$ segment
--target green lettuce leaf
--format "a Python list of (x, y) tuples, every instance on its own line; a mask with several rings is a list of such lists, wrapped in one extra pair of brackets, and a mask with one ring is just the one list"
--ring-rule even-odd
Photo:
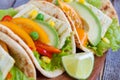
[(16, 11), (12, 8), (8, 8), (10, 9), (0, 10), (0, 20), (6, 15), (15, 16), (13, 15), (17, 14), (17, 11)]
[(11, 76), (12, 74), (12, 79), (9, 80), (34, 80), (31, 78), (27, 78), (27, 76), (20, 71), (15, 65), (10, 71)]
[(57, 54), (53, 54), (51, 61), (49, 64), (44, 62), (45, 61), (40, 60), (40, 54), (39, 53), (35, 51), (34, 54), (34, 55), (41, 66), (42, 68), (48, 71), (53, 71), (57, 69), (63, 68), (62, 65), (62, 59), (61, 61), (62, 57), (62, 56), (69, 55), (70, 54), (69, 50), (70, 52), (72, 48), (71, 45), (71, 39), (69, 38), (68, 37), (65, 43), (65, 44), (61, 50), (61, 53)]
[(113, 21), (105, 36), (110, 40), (110, 45), (113, 51), (118, 51), (116, 50), (120, 49), (120, 26), (118, 24), (118, 20), (117, 19), (113, 19)]
[(102, 4), (101, 1), (102, 0), (86, 0), (87, 2), (94, 6), (98, 8), (100, 8)]
[(88, 47), (93, 49), (95, 52), (97, 56), (102, 56), (106, 50), (108, 50), (110, 48), (114, 51), (118, 51), (116, 50), (120, 49), (120, 25), (119, 27), (117, 19), (113, 19), (113, 21), (108, 30), (106, 34), (105, 33), (105, 38), (107, 38), (110, 42), (111, 43), (107, 43), (103, 40), (101, 40), (99, 44), (95, 47), (92, 47), (88, 46)]
[(107, 43), (102, 40), (101, 40), (99, 44), (98, 44), (96, 48), (94, 48), (95, 52), (97, 56), (103, 56), (104, 52), (106, 51), (111, 47), (110, 44)]
[(33, 53), (39, 64), (41, 64), (40, 55), (37, 51), (33, 51)]
[(3, 80), (2, 71), (0, 69), (0, 80)]

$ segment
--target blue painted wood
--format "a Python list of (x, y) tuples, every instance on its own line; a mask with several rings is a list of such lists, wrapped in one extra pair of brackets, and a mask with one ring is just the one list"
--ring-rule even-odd
[(14, 4), (15, 0), (0, 0), (0, 9), (6, 9), (10, 7)]
[[(120, 50), (116, 52), (111, 52), (113, 51), (109, 50), (108, 54), (107, 54), (105, 66), (103, 76), (103, 78), (101, 79), (106, 80), (120, 80)], [(120, 22), (120, 0), (112, 0), (112, 2), (118, 14), (119, 20)]]
[(110, 49), (109, 51), (106, 58), (105, 68), (104, 69), (103, 80), (120, 80), (120, 50), (116, 52), (112, 52)]
[(24, 4), (30, 0), (16, 0), (13, 6), (13, 7), (17, 7), (23, 4)]
[(119, 20), (120, 23), (120, 0), (114, 0), (113, 3), (114, 6), (118, 14)]

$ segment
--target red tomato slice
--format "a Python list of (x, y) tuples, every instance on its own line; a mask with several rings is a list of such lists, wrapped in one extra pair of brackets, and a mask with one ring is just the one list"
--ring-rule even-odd
[(58, 49), (54, 47), (43, 43), (39, 41), (35, 41), (35, 46), (38, 47), (42, 48), (48, 51), (49, 52), (54, 53), (58, 53), (62, 52)]
[(51, 53), (44, 49), (39, 47), (36, 47), (36, 48), (40, 55), (46, 56), (50, 58), (52, 57), (52, 53)]
[(1, 21), (11, 21), (12, 19), (12, 17), (8, 15), (7, 15), (3, 17)]

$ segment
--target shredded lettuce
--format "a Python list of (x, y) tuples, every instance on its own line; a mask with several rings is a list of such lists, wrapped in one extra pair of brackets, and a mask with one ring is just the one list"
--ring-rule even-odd
[(118, 20), (117, 19), (113, 19), (113, 21), (105, 36), (110, 40), (110, 45), (113, 51), (118, 51), (116, 50), (120, 49), (120, 26), (118, 24)]
[(2, 71), (0, 69), (0, 80), (3, 80)]
[(86, 0), (87, 2), (94, 6), (98, 8), (100, 8), (102, 4), (101, 1), (102, 0)]
[(12, 76), (12, 78), (10, 79), (7, 80), (34, 80), (31, 78), (27, 78), (27, 76), (20, 71), (15, 65), (10, 71), (10, 73)]
[(14, 11), (16, 10), (12, 8), (8, 8), (10, 9), (0, 10), (0, 20), (6, 15), (15, 16), (13, 15), (17, 14), (17, 11)]
[(33, 53), (39, 64), (41, 64), (40, 55), (37, 51), (33, 51)]
[(116, 50), (120, 49), (120, 25), (119, 27), (117, 19), (113, 19), (113, 21), (108, 30), (106, 34), (105, 33), (105, 37), (111, 42), (109, 43), (104, 42), (106, 41), (101, 40), (99, 44), (95, 47), (90, 47), (89, 45), (89, 48), (92, 48), (95, 52), (97, 56), (102, 56), (106, 50), (108, 50), (110, 48), (114, 51), (118, 51)]
[(68, 55), (72, 52), (70, 52), (72, 48), (71, 45), (71, 39), (69, 38), (67, 38), (65, 44), (61, 50), (62, 52), (58, 54), (53, 54), (51, 61), (49, 64), (44, 62), (45, 61), (40, 60), (40, 54), (39, 53), (35, 51), (34, 54), (34, 55), (41, 66), (42, 68), (48, 71), (53, 71), (57, 69), (63, 68), (62, 65), (62, 59), (61, 61), (62, 56)]
[(110, 48), (110, 44), (107, 43), (102, 40), (101, 40), (99, 44), (97, 45), (96, 49), (94, 49), (97, 56), (103, 56), (103, 53)]

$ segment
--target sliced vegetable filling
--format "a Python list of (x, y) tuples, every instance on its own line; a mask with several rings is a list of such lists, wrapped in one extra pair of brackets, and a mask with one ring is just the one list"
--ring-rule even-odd
[(73, 52), (70, 52), (71, 48), (72, 50), (71, 41), (70, 37), (68, 37), (65, 43), (65, 44), (61, 50), (61, 52), (59, 53), (53, 53), (52, 57), (51, 58), (44, 56), (43, 56), (40, 54), (38, 53), (40, 52), (36, 52), (35, 50), (34, 55), (41, 66), (42, 68), (49, 71), (53, 71), (60, 68), (63, 68), (62, 65), (61, 59), (62, 57), (63, 56), (71, 54)]
[(5, 80), (35, 80), (31, 78), (29, 78), (22, 72), (15, 66), (10, 70), (10, 71), (7, 76)]
[[(33, 52), (36, 58), (43, 69), (47, 70), (52, 71), (59, 68), (62, 68), (61, 57), (65, 55), (67, 55), (71, 53), (71, 45), (70, 34), (69, 30), (64, 22), (61, 21), (54, 18), (52, 18), (46, 22), (46, 15), (41, 13), (39, 13), (35, 10), (34, 10), (27, 15), (29, 15), (28, 17), (29, 19), (23, 17), (22, 19), (21, 17), (17, 18), (7, 17), (5, 16), (1, 22), (1, 23), (5, 25), (22, 38), (27, 44)], [(8, 75), (8, 77), (11, 77), (11, 75)], [(51, 37), (48, 37), (48, 33), (49, 35)], [(24, 33), (24, 35), (22, 34), (20, 33)], [(61, 45), (61, 47), (59, 46), (57, 45)], [(52, 41), (52, 42), (50, 41), (51, 39)], [(63, 27), (66, 26), (65, 28)], [(39, 25), (39, 29), (38, 27)], [(65, 32), (66, 30), (66, 34)], [(60, 39), (60, 43), (59, 41)], [(13, 26), (10, 26), (11, 25)], [(68, 37), (70, 38), (67, 38)]]

